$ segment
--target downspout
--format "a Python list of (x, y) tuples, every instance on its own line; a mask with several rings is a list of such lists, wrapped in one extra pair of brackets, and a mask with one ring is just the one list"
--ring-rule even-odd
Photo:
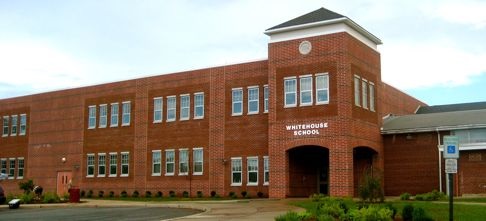
[(441, 170), (442, 172), (441, 163), (441, 156), (442, 158), (440, 148), (441, 148), (440, 133), (438, 129), (439, 128), (436, 128), (438, 143), (438, 155), (439, 159), (438, 162), (439, 173), (438, 171), (439, 175), (439, 192), (442, 192), (442, 175)]

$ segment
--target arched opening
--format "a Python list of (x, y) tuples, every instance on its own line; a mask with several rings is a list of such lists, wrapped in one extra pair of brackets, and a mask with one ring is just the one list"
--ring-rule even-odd
[(373, 171), (373, 163), (374, 159), (377, 155), (376, 151), (368, 147), (355, 147), (353, 150), (353, 160), (354, 182), (354, 196), (358, 196), (359, 185), (360, 185), (367, 171)]
[(315, 193), (329, 194), (329, 150), (326, 148), (318, 146), (301, 146), (299, 147), (293, 148), (287, 151), (289, 166), (289, 188), (288, 197), (307, 197)]

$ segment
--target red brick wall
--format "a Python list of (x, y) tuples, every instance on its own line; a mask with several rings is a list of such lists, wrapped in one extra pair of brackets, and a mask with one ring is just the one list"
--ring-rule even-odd
[(381, 116), (385, 116), (389, 114), (398, 115), (404, 115), (411, 114), (415, 113), (419, 106), (426, 106), (428, 105), (415, 98), (410, 96), (407, 94), (383, 82), (382, 81), (381, 86), (382, 90), (378, 93), (380, 93), (379, 97), (379, 101), (382, 107), (380, 113)]
[(460, 194), (486, 194), (486, 170), (483, 168), (486, 168), (486, 152), (483, 150), (473, 150), (469, 151), (460, 151), (460, 158), (458, 161), (458, 175), (454, 178), (456, 181), (455, 186), (460, 188), (455, 188), (456, 192), (458, 189)]

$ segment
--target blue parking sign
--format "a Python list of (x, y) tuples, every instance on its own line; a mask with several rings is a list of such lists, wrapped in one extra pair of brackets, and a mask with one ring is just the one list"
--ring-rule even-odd
[(444, 136), (443, 139), (443, 157), (446, 159), (458, 159), (459, 157), (459, 148), (458, 137), (456, 136)]
[(447, 153), (452, 154), (456, 153), (455, 152), (455, 148), (456, 150), (455, 146), (451, 145), (448, 145), (447, 148)]

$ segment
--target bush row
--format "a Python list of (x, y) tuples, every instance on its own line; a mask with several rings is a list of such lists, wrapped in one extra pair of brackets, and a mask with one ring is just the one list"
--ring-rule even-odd
[(36, 196), (33, 192), (29, 192), (27, 193), (23, 193), (19, 195), (9, 194), (8, 194), (6, 198), (6, 202), (8, 202), (12, 200), (13, 199), (20, 199), (22, 204), (39, 203), (59, 203), (68, 200), (69, 196), (69, 195), (65, 196), (64, 195), (62, 200), (56, 193), (47, 192), (42, 195), (38, 198)]
[[(118, 196), (122, 198), (126, 198), (130, 196), (130, 197), (135, 198), (141, 197), (140, 191), (135, 190), (129, 195), (128, 191), (122, 190)], [(162, 191), (158, 191), (153, 194), (151, 191), (145, 191), (144, 197), (151, 198), (155, 197), (160, 198), (164, 197), (164, 193)], [(106, 194), (102, 189), (97, 192), (97, 197), (102, 198), (107, 196), (111, 198), (115, 197), (116, 195), (114, 191), (110, 191)], [(80, 192), (81, 197), (93, 198), (95, 193), (92, 189), (87, 191), (83, 190)], [(220, 196), (214, 191), (210, 191), (210, 198), (220, 198)], [(174, 199), (177, 195), (175, 191), (169, 191), (167, 196)], [(245, 190), (240, 193), (242, 198), (250, 198), (249, 194)], [(189, 198), (189, 191), (184, 191), (178, 196), (182, 196), (184, 198)], [(196, 191), (196, 198), (203, 198), (204, 196), (202, 191)], [(238, 195), (234, 192), (229, 192), (228, 197), (233, 198), (238, 198)], [(265, 195), (261, 192), (257, 192), (257, 196), (261, 198)]]
[[(414, 198), (415, 200), (420, 201), (435, 201), (443, 199), (447, 198), (446, 197), (446, 196), (443, 192), (439, 192), (436, 190), (434, 190), (431, 192), (421, 194), (417, 194)], [(411, 194), (407, 193), (403, 193), (400, 195), (400, 199), (403, 200), (411, 200), (412, 197)]]

